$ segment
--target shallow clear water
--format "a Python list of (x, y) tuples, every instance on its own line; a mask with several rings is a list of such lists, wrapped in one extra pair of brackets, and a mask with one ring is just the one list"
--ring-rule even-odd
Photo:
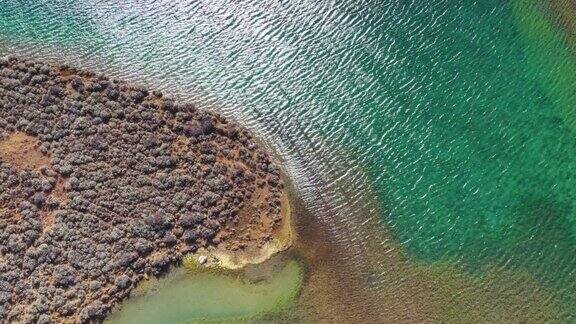
[(337, 261), (350, 266), (348, 276), (358, 276), (374, 295), (371, 302), (364, 296), (346, 296), (378, 313), (393, 297), (406, 304), (389, 304), (399, 318), (415, 313), (439, 318), (471, 314), (481, 318), (490, 313), (525, 314), (544, 320), (551, 313), (562, 311), (561, 319), (575, 316), (576, 178), (575, 58), (566, 44), (564, 31), (557, 27), (544, 3), (517, 0), (449, 1), (201, 1), (189, 3), (164, 0), (108, 2), (86, 0), (72, 3), (61, 1), (3, 1), (0, 10), (0, 52), (24, 54), (86, 67), (162, 89), (239, 120), (263, 138), (279, 155), (312, 217), (327, 229), (330, 243), (341, 248)]
[(258, 316), (262, 317), (277, 313), (287, 312), (302, 280), (302, 270), (296, 261), (292, 260), (284, 264), (272, 274), (262, 278), (257, 277), (252, 280), (241, 275), (231, 276), (207, 272), (188, 271), (184, 268), (174, 270), (165, 278), (147, 283), (125, 303), (123, 307), (118, 310), (105, 322), (109, 324), (184, 323), (206, 321), (237, 322), (242, 319), (247, 320)]

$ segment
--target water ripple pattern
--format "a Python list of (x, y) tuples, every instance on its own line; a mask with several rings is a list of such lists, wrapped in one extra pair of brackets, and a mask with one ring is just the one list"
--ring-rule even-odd
[[(520, 1), (489, 0), (477, 1), (239, 1), (222, 0), (202, 1), (25, 1), (3, 0), (0, 10), (0, 52), (13, 52), (86, 67), (165, 90), (241, 121), (276, 150), (310, 211), (332, 234), (334, 242), (345, 249), (341, 262), (351, 264), (373, 292), (387, 294), (391, 286), (422, 277), (416, 274), (392, 275), (392, 264), (402, 263), (434, 266), (446, 263), (477, 279), (495, 269), (523, 273), (562, 302), (572, 304), (575, 290), (576, 196), (576, 146), (570, 110), (574, 108), (574, 78), (568, 76), (574, 63), (559, 30), (554, 29), (543, 8)], [(493, 288), (505, 295), (507, 287)]]

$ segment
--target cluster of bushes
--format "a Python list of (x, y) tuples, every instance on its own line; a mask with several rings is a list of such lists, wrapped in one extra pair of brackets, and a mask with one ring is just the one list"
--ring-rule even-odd
[[(79, 322), (102, 321), (114, 305), (127, 296), (134, 286), (148, 274), (159, 275), (186, 254), (202, 246), (221, 243), (230, 224), (257, 189), (268, 194), (262, 211), (280, 217), (280, 196), (283, 186), (278, 170), (245, 130), (215, 114), (197, 110), (193, 105), (177, 102), (156, 91), (150, 91), (101, 75), (9, 57), (0, 59), (0, 142), (18, 131), (39, 138), (40, 145), (37, 149), (50, 158), (51, 166), (37, 170), (20, 168), (0, 160), (0, 319), (24, 323)], [(63, 194), (56, 194), (57, 183), (63, 183)]]

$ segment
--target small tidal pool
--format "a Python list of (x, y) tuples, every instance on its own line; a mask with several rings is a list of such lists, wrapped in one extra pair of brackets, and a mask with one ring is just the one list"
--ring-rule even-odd
[(143, 283), (122, 305), (113, 312), (105, 323), (111, 324), (120, 323), (124, 324), (221, 322), (235, 322), (243, 320), (254, 320), (289, 316), (291, 305), (302, 283), (304, 271), (302, 265), (294, 259), (270, 260), (263, 265), (248, 267), (240, 272), (224, 273), (208, 270), (194, 270), (181, 267), (173, 270), (166, 276), (160, 279), (152, 279)]

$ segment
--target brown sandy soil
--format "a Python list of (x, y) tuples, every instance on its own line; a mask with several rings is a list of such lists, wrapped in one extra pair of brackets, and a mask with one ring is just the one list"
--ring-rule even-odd
[(240, 212), (239, 217), (224, 225), (224, 230), (217, 235), (218, 240), (226, 241), (216, 247), (201, 248), (190, 257), (197, 259), (201, 256), (207, 256), (206, 267), (218, 267), (226, 269), (238, 269), (250, 264), (258, 264), (266, 261), (273, 256), (290, 248), (293, 243), (295, 233), (292, 228), (292, 216), (289, 199), (286, 193), (282, 193), (280, 218), (263, 210), (264, 203), (269, 194), (264, 190), (259, 190)]
[(16, 167), (21, 170), (28, 168), (37, 170), (41, 167), (50, 167), (50, 161), (49, 156), (45, 155), (39, 150), (40, 142), (37, 138), (33, 137), (21, 132), (14, 132), (16, 133), (9, 134), (5, 137), (0, 139), (0, 160)]
[[(21, 132), (12, 132), (0, 138), (0, 161), (15, 167), (21, 171), (28, 169), (37, 171), (45, 175), (45, 170), (51, 169), (51, 163), (50, 156), (41, 152), (40, 147), (40, 141), (36, 138)], [(56, 183), (50, 194), (57, 198), (62, 203), (66, 203), (67, 197), (64, 188), (64, 182), (61, 177), (57, 177)], [(42, 222), (44, 231), (53, 224), (54, 220), (53, 212), (46, 209), (43, 210)], [(0, 210), (8, 208), (0, 205)], [(19, 214), (14, 210), (12, 210), (13, 215)]]

